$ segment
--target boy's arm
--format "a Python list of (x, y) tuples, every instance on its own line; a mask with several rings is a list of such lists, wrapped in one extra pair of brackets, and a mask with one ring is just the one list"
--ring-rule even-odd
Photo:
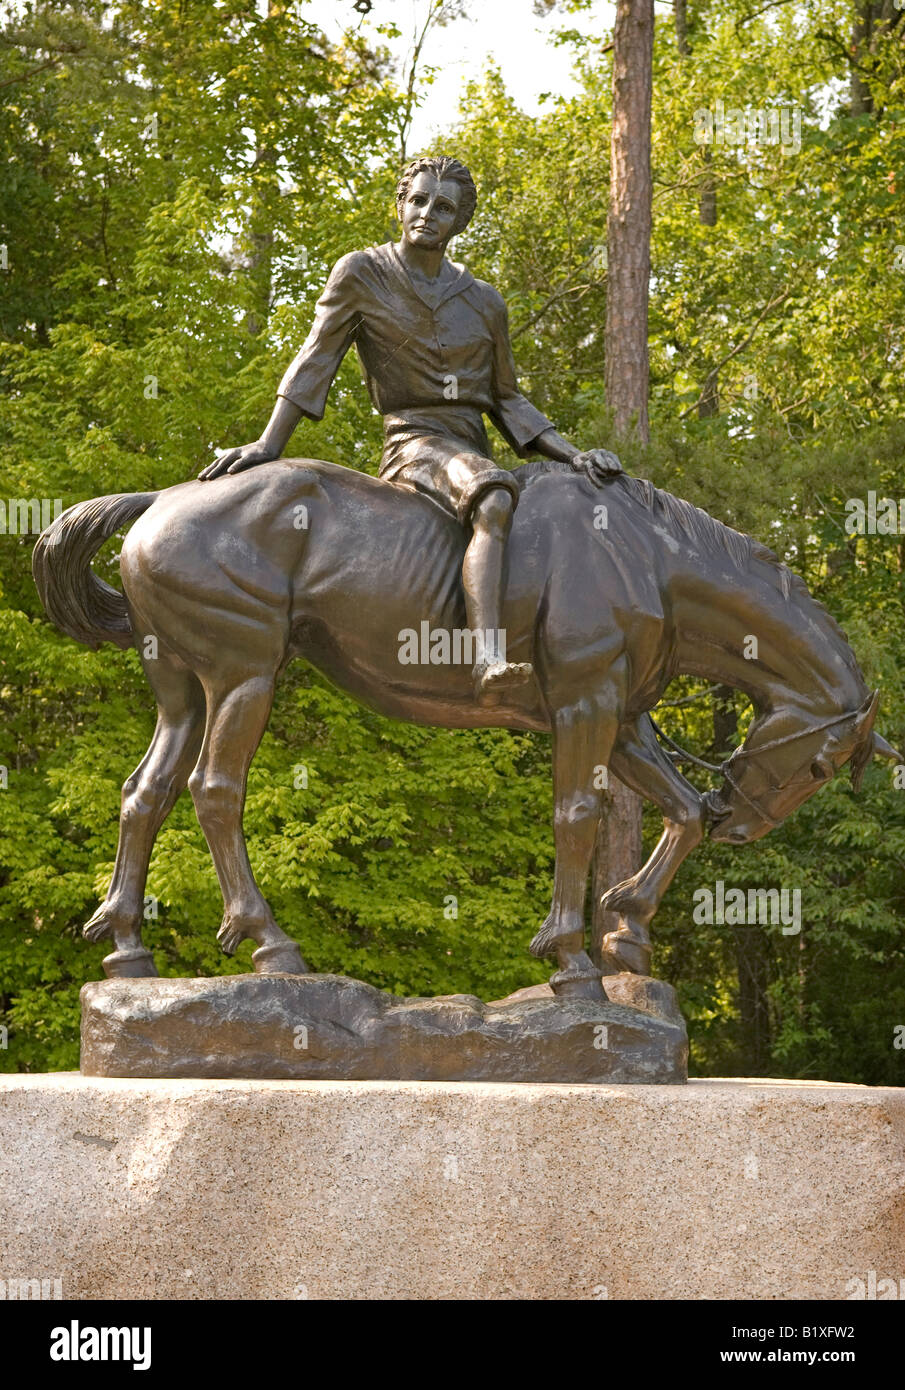
[(229, 449), (220, 455), (198, 475), (201, 480), (209, 480), (227, 473), (235, 474), (255, 465), (279, 458), (283, 453), (286, 445), (303, 413), (300, 407), (282, 396), (278, 396), (269, 422), (259, 440), (244, 446)]
[(203, 481), (227, 474), (231, 474), (280, 457), (300, 418), (319, 419), (323, 416), (327, 395), (344, 356), (353, 342), (361, 319), (358, 268), (361, 254), (354, 253), (339, 260), (334, 267), (316, 307), (312, 327), (303, 346), (281, 380), (275, 405), (269, 423), (260, 438), (244, 446), (225, 450), (198, 475)]
[(520, 390), (509, 336), (508, 313), (505, 302), (498, 292), (486, 287), (487, 311), (493, 343), (491, 394), (493, 398), (493, 408), (488, 412), (494, 424), (518, 457), (525, 457), (533, 446), (533, 441), (553, 429), (550, 420), (529, 401)]
[(616, 455), (604, 449), (596, 449), (583, 451), (562, 436), (555, 429), (551, 428), (544, 432), (533, 441), (531, 448), (544, 457), (554, 460), (568, 462), (575, 471), (585, 472), (595, 484), (599, 483), (624, 471), (620, 462)]

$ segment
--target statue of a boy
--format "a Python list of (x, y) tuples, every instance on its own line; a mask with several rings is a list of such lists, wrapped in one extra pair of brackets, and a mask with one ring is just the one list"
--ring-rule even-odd
[(533, 452), (587, 471), (597, 481), (621, 468), (615, 457), (602, 449), (583, 452), (559, 435), (549, 420), (519, 391), (509, 337), (507, 308), (499, 292), (444, 256), (449, 240), (467, 227), (476, 206), (476, 188), (467, 167), (455, 159), (443, 156), (416, 159), (397, 185), (397, 207), (402, 226), (402, 240), (346, 255), (335, 264), (318, 304), (309, 336), (282, 379), (272, 417), (259, 441), (225, 451), (199, 475), (208, 480), (281, 457), (299, 418), (322, 419), (330, 386), (349, 347), (356, 345), (373, 405), (384, 416), (385, 440), (379, 477), (425, 492), (471, 530), (462, 573), (469, 629), (486, 637), (473, 673), (477, 700), (492, 704), (503, 691), (531, 679), (532, 665), (508, 662), (499, 621), (505, 545), (519, 493), (514, 477), (494, 464), (482, 416), (487, 413), (518, 456)]

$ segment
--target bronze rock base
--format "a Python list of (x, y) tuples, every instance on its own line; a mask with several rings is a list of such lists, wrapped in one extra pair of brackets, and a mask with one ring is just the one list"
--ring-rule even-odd
[(531, 987), (489, 1005), (470, 995), (403, 999), (346, 976), (313, 973), (305, 975), (245, 975), (209, 978), (122, 978), (88, 983), (82, 988), (81, 1074), (110, 1077), (350, 1080), (459, 1080), (550, 1083), (684, 1083), (687, 1078), (687, 1034), (671, 985), (629, 973), (604, 977), (605, 1000), (554, 996), (548, 984)]

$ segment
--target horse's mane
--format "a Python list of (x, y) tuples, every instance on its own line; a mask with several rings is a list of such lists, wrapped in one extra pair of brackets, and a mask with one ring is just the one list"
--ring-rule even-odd
[[(821, 602), (812, 595), (803, 580), (763, 543), (726, 525), (693, 504), (657, 487), (649, 481), (622, 474), (612, 481), (600, 485), (602, 489), (618, 486), (650, 512), (653, 520), (665, 525), (670, 531), (706, 548), (720, 547), (742, 572), (757, 571), (764, 574), (785, 601), (792, 599), (809, 602), (822, 614), (831, 632), (839, 638), (844, 648), (843, 657), (851, 669), (861, 674), (844, 630)], [(557, 461), (544, 460), (530, 463), (514, 470), (522, 489), (539, 476), (552, 472), (571, 472), (570, 465)]]

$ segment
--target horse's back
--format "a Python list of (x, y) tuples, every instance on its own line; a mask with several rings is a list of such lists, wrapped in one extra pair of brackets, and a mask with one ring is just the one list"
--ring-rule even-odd
[[(338, 669), (371, 670), (377, 652), (389, 653), (393, 680), (412, 678), (398, 666), (400, 633), (422, 628), (451, 630), (467, 628), (460, 568), (468, 538), (464, 528), (433, 501), (409, 488), (320, 460), (296, 459), (273, 462), (211, 482), (193, 481), (165, 490), (132, 529), (123, 548), (121, 566), (127, 595), (149, 629), (167, 625), (186, 653), (200, 639), (210, 659), (249, 638), (268, 650), (305, 651), (306, 640), (319, 655), (329, 651)], [(502, 618), (510, 660), (532, 660), (540, 643), (553, 664), (578, 659), (599, 670), (631, 641), (642, 672), (651, 664), (652, 630), (662, 630), (663, 611), (652, 547), (642, 539), (616, 484), (597, 488), (578, 474), (536, 471), (523, 487), (510, 534)], [(426, 692), (460, 684), (463, 701), (471, 697), (468, 672), (428, 670), (422, 674)], [(205, 615), (202, 633), (197, 635), (199, 610)]]

